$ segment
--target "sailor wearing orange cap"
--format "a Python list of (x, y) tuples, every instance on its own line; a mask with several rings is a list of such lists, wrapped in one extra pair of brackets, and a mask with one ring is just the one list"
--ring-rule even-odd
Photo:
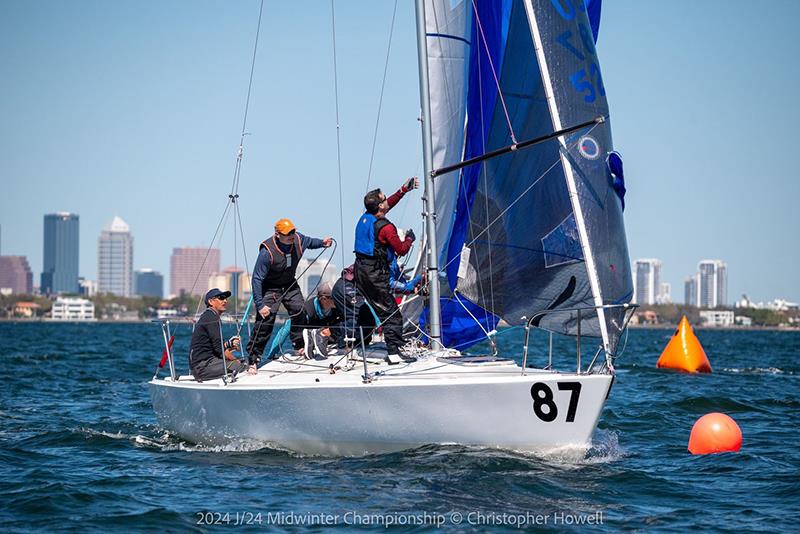
[(257, 312), (253, 333), (248, 344), (247, 349), (251, 366), (257, 365), (273, 330), (277, 310), (282, 302), (292, 320), (290, 335), (295, 352), (299, 354), (303, 353), (302, 327), (304, 322), (304, 298), (296, 280), (297, 265), (305, 250), (331, 247), (332, 237), (320, 239), (303, 235), (296, 231), (296, 226), (288, 219), (284, 218), (275, 222), (275, 234), (261, 243), (252, 278), (252, 295)]

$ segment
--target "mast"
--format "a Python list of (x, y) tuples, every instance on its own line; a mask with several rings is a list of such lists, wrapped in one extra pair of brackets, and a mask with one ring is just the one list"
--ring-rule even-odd
[(441, 348), (441, 328), (440, 295), (438, 269), (438, 251), (435, 227), (435, 198), (433, 177), (432, 150), (432, 138), (430, 120), (430, 103), (425, 8), (425, 0), (416, 0), (416, 21), (420, 95), (424, 169), (424, 189), (423, 200), (425, 221), (427, 266), (427, 276), (429, 291), (429, 336), (431, 340), (431, 347), (435, 349)]

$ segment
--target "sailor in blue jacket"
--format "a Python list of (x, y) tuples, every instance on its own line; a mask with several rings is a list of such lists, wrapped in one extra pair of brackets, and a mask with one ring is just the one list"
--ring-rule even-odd
[(305, 321), (304, 306), (305, 301), (296, 280), (297, 265), (305, 250), (331, 247), (332, 238), (319, 239), (306, 236), (297, 232), (293, 223), (288, 219), (281, 219), (275, 223), (275, 234), (261, 243), (252, 278), (252, 295), (257, 312), (253, 331), (247, 349), (251, 366), (257, 365), (273, 330), (277, 311), (281, 302), (287, 310), (292, 321), (290, 336), (294, 348), (297, 354), (303, 354), (302, 328)]

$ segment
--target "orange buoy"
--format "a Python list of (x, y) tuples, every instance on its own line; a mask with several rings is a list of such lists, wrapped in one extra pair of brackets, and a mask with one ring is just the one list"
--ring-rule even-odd
[(696, 455), (723, 452), (736, 452), (740, 450), (742, 442), (742, 433), (736, 422), (726, 414), (720, 413), (709, 413), (698, 419), (692, 428), (688, 444), (689, 452)]
[(657, 367), (675, 369), (693, 373), (695, 372), (708, 373), (712, 372), (711, 366), (708, 359), (687, 318), (683, 316), (678, 327), (656, 363)]

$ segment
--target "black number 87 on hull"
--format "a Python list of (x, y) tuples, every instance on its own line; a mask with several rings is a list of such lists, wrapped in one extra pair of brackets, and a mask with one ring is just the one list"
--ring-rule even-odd
[[(539, 419), (545, 422), (553, 422), (558, 416), (558, 409), (553, 396), (553, 392), (547, 384), (542, 382), (538, 382), (533, 384), (530, 391), (533, 402), (533, 411)], [(568, 391), (571, 393), (567, 410), (566, 422), (574, 422), (581, 390), (581, 383), (577, 382), (557, 382), (558, 391)]]

